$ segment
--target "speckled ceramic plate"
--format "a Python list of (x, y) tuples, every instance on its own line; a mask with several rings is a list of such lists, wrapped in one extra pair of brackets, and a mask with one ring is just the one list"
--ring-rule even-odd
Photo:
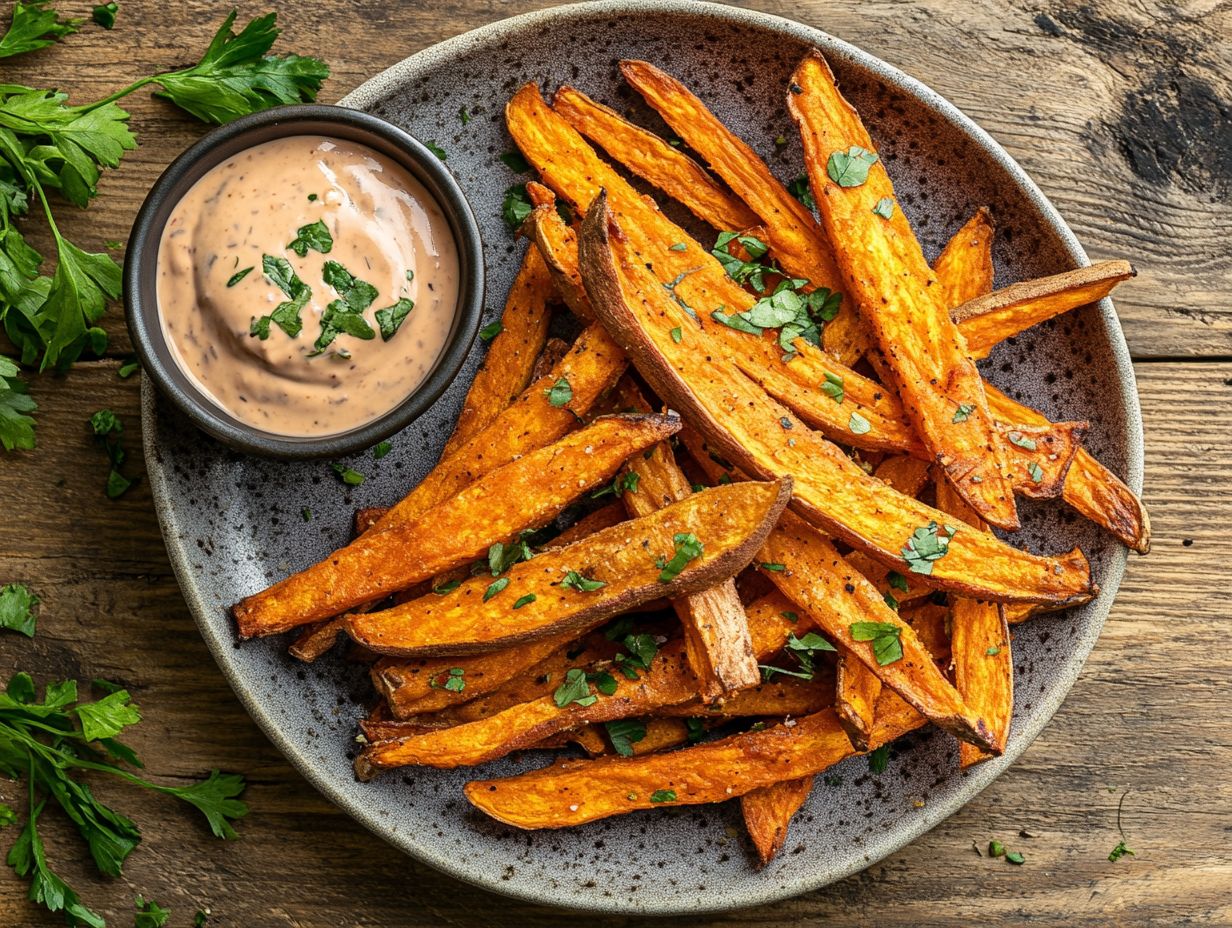
[[(412, 770), (361, 786), (351, 775), (355, 722), (370, 691), (363, 668), (330, 658), (306, 667), (287, 657), (282, 639), (237, 645), (226, 606), (347, 542), (354, 507), (392, 504), (431, 467), (450, 429), (482, 351), (478, 345), (461, 376), (434, 408), (394, 440), (394, 452), (376, 463), (364, 455), (350, 462), (369, 477), (360, 489), (344, 488), (324, 463), (281, 464), (238, 456), (198, 433), (145, 385), (143, 411), (148, 468), (168, 549), (202, 633), (242, 701), (267, 734), (317, 788), (361, 822), (405, 852), (465, 881), (525, 899), (575, 908), (661, 914), (724, 909), (769, 901), (826, 885), (897, 850), (975, 796), (1033, 741), (1072, 685), (1107, 615), (1127, 558), (1122, 546), (1056, 503), (1021, 504), (1025, 527), (1018, 542), (1040, 552), (1060, 552), (1077, 543), (1088, 553), (1102, 594), (1087, 606), (1031, 621), (1015, 631), (1016, 713), (1007, 755), (963, 774), (957, 770), (955, 743), (933, 732), (897, 744), (886, 773), (872, 777), (863, 758), (843, 763), (800, 811), (781, 857), (760, 873), (753, 869), (735, 804), (638, 813), (569, 831), (522, 833), (470, 810), (460, 790), (472, 771)], [(483, 225), (491, 320), (499, 312), (523, 247), (505, 231), (498, 211), (505, 188), (519, 180), (497, 158), (512, 147), (503, 125), (502, 104), (523, 81), (538, 80), (550, 89), (566, 80), (651, 126), (661, 126), (620, 83), (615, 64), (622, 57), (648, 58), (684, 79), (787, 180), (801, 173), (800, 152), (782, 102), (788, 74), (810, 44), (821, 47), (868, 123), (930, 258), (978, 205), (988, 204), (996, 215), (998, 285), (1087, 263), (1084, 253), (1062, 219), (1020, 169), (992, 139), (932, 91), (869, 55), (808, 26), (753, 12), (694, 2), (597, 3), (538, 12), (480, 29), (416, 54), (358, 88), (343, 103), (370, 110), (441, 146)], [(1112, 306), (1109, 301), (1042, 326), (1002, 347), (982, 366), (993, 382), (1058, 418), (1091, 418), (1090, 448), (1137, 490), (1142, 482), (1141, 425), (1129, 357)], [(542, 765), (547, 758), (531, 753), (488, 765), (483, 775), (505, 774)], [(772, 141), (781, 134), (793, 141), (780, 151)]]

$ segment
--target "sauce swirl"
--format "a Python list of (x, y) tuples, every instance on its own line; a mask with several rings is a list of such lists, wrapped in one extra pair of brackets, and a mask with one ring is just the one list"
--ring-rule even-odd
[(215, 166), (193, 185), (173, 210), (160, 238), (157, 295), (163, 333), (180, 368), (221, 408), (248, 425), (282, 436), (317, 437), (342, 433), (366, 424), (401, 403), (427, 376), (444, 347), (457, 312), (459, 258), (448, 220), (426, 189), (402, 165), (358, 143), (318, 136), (293, 136), (256, 145)]

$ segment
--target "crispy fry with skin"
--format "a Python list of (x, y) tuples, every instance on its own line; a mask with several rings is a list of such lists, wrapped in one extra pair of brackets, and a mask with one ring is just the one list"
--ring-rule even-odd
[[(718, 262), (599, 159), (581, 136), (543, 101), (535, 85), (525, 85), (506, 108), (509, 129), (522, 152), (550, 184), (578, 210), (585, 212), (602, 187), (641, 261), (652, 264), (655, 276), (689, 306), (709, 307), (724, 306), (731, 312), (746, 311), (756, 300), (726, 274)], [(879, 384), (833, 361), (802, 339), (795, 340), (796, 356), (785, 362), (781, 347), (772, 336), (754, 337), (719, 324), (703, 313), (697, 323), (716, 341), (721, 353), (802, 419), (835, 440), (875, 451), (907, 452), (930, 460), (896, 398)], [(534, 217), (538, 244), (545, 250), (549, 267), (556, 267), (557, 290), (566, 294), (580, 277), (572, 232), (551, 208)], [(833, 378), (844, 385), (845, 397), (839, 404), (819, 392), (818, 385)], [(852, 432), (852, 413), (869, 424), (867, 431)], [(693, 320), (681, 327), (681, 339), (688, 339)], [(1022, 450), (1003, 442), (1013, 457)], [(1025, 470), (1015, 467), (1010, 474), (1021, 477)], [(671, 249), (673, 243), (685, 245), (682, 251)], [(584, 311), (594, 316), (588, 299)], [(555, 230), (549, 238), (538, 230)]]
[[(574, 702), (558, 707), (552, 696), (544, 696), (452, 728), (449, 736), (430, 731), (367, 747), (356, 761), (356, 771), (364, 779), (384, 769), (407, 765), (452, 767), (485, 762), (538, 742), (556, 732), (573, 729), (579, 725), (665, 712), (664, 707), (691, 701), (696, 697), (696, 684), (681, 641), (669, 642), (652, 661), (650, 668), (634, 680), (613, 672), (617, 690), (611, 695), (601, 695), (589, 706)], [(775, 593), (748, 607), (749, 624), (756, 652), (760, 657), (775, 652), (785, 644), (793, 626), (782, 614), (787, 601)]]
[[(1009, 630), (1003, 605), (952, 596), (949, 606), (951, 653), (955, 685), (964, 698), (985, 720), (1002, 753), (1007, 743), (1013, 710), (1013, 668)], [(989, 530), (945, 480), (937, 484), (937, 506), (977, 530)], [(963, 743), (960, 747), (960, 766), (966, 768), (989, 759), (993, 755)]]
[(1038, 499), (1054, 498), (1062, 494), (1067, 475), (1079, 451), (1089, 427), (1088, 422), (1073, 422), (1051, 423), (1044, 427), (1022, 425), (1004, 431), (1010, 443), (1016, 446), (1023, 453), (1010, 456), (1009, 463), (1014, 475), (1015, 488), (1020, 495)]
[[(944, 514), (898, 493), (869, 475), (820, 434), (811, 431), (734, 369), (706, 361), (715, 354), (703, 331), (695, 329), (684, 342), (676, 344), (669, 331), (690, 319), (640, 265), (626, 259), (621, 232), (601, 201), (588, 212), (581, 237), (582, 266), (589, 297), (603, 322), (631, 356), (643, 376), (669, 405), (686, 413), (711, 447), (745, 472), (762, 479), (788, 473), (795, 475), (793, 507), (816, 525), (892, 567), (906, 564), (901, 551), (917, 529), (945, 522)], [(1092, 594), (1089, 566), (1079, 550), (1055, 559), (1022, 552), (979, 532), (960, 532), (949, 542), (946, 555), (930, 563), (932, 581), (937, 587), (1009, 602), (1083, 602)]]
[(527, 184), (528, 195), (535, 207), (527, 221), (526, 228), (540, 253), (564, 302), (577, 317), (587, 322), (594, 322), (594, 315), (583, 287), (576, 260), (577, 240), (575, 230), (564, 221), (557, 210), (555, 193), (533, 180)]
[(554, 293), (552, 279), (540, 253), (532, 246), (525, 252), (520, 270), (514, 281), (501, 316), (502, 330), (490, 343), (483, 363), (469, 389), (453, 433), (445, 445), (441, 459), (447, 459), (506, 409), (531, 382), (533, 368), (547, 337), (550, 301)]
[(813, 786), (814, 776), (807, 776), (774, 784), (751, 791), (741, 797), (741, 811), (745, 825), (757, 853), (760, 867), (764, 867), (781, 851), (786, 839), (791, 819), (808, 798)]
[[(569, 827), (641, 809), (721, 802), (762, 787), (818, 773), (856, 753), (831, 709), (800, 719), (792, 726), (778, 725), (667, 753), (638, 758), (605, 757), (593, 760), (563, 761), (542, 769), (509, 778), (473, 781), (464, 788), (467, 799), (477, 808), (501, 822), (524, 829)], [(881, 698), (871, 745), (873, 749), (923, 725), (925, 720), (889, 690)]]
[(552, 106), (582, 134), (606, 150), (614, 159), (672, 198), (684, 204), (701, 220), (719, 229), (743, 230), (758, 224), (758, 217), (740, 200), (725, 189), (695, 161), (654, 134), (628, 121), (611, 109), (598, 103), (573, 87), (564, 85), (555, 93)]
[[(712, 587), (672, 601), (673, 608), (680, 618), (690, 665), (697, 677), (701, 696), (708, 702), (732, 692), (757, 685), (760, 677), (744, 610), (733, 580), (729, 578)], [(637, 491), (621, 493), (631, 516), (647, 516), (658, 508), (689, 497), (694, 490), (677, 464), (670, 443), (660, 443), (647, 454), (630, 460), (627, 471), (637, 476)], [(649, 412), (650, 408), (636, 387), (626, 379), (617, 387), (616, 402), (640, 412)]]
[[(616, 382), (627, 366), (624, 356), (600, 326), (591, 326), (580, 334), (572, 350), (548, 375), (531, 384), (516, 401), (430, 472), (425, 479), (378, 521), (375, 527), (381, 529), (412, 520), (452, 497), (482, 476), (522, 455), (550, 444), (576, 427), (578, 421)], [(569, 383), (572, 393), (564, 405), (554, 406), (549, 396), (550, 389), (562, 379)]]
[(835, 682), (827, 666), (818, 666), (811, 680), (777, 676), (770, 681), (732, 695), (721, 703), (707, 704), (694, 700), (683, 704), (663, 707), (655, 711), (665, 716), (674, 717), (726, 718), (749, 717), (797, 717), (817, 712), (834, 704)]
[[(935, 725), (960, 739), (996, 751), (984, 722), (939, 671), (911, 627), (886, 605), (878, 591), (864, 577), (847, 566), (831, 542), (793, 513), (785, 513), (758, 556), (763, 563), (781, 564), (785, 569), (766, 572), (781, 592), (794, 601), (836, 646), (841, 645)], [(872, 642), (855, 640), (851, 627), (856, 623), (869, 621), (897, 627), (903, 658), (882, 665), (875, 657)]]
[(825, 60), (815, 51), (807, 55), (794, 74), (787, 107), (800, 130), (810, 182), (848, 292), (855, 297), (896, 382), (903, 405), (919, 436), (960, 494), (986, 520), (1011, 531), (1019, 527), (1006, 456), (984, 394), (982, 379), (942, 299), (939, 286), (901, 209), (896, 207), (888, 220), (872, 211), (882, 199), (895, 203), (892, 184), (881, 162), (867, 165), (867, 181), (844, 187), (829, 177), (827, 161), (853, 147), (873, 152), (873, 144), (857, 113), (840, 94)]
[(967, 339), (970, 349), (970, 337), (955, 309), (992, 291), (994, 284), (994, 272), (992, 249), (995, 227), (988, 207), (981, 207), (946, 244), (933, 265), (940, 290), (940, 297)]
[(674, 416), (606, 416), (546, 447), (532, 452), (485, 475), (458, 494), (417, 519), (370, 531), (319, 563), (241, 601), (232, 608), (241, 638), (274, 634), (332, 616), (466, 563), (486, 551), (489, 545), (525, 529), (544, 525), (581, 493), (611, 478), (624, 459), (679, 430), (679, 419)]
[(838, 654), (835, 687), (835, 711), (854, 748), (859, 751), (867, 750), (874, 722), (875, 705), (882, 689), (881, 679), (846, 648), (840, 648)]
[[(662, 596), (679, 596), (707, 588), (746, 567), (790, 497), (790, 479), (777, 483), (731, 485), (696, 494), (563, 547), (553, 548), (510, 568), (502, 575), (505, 585), (489, 576), (474, 577), (443, 596), (432, 594), (391, 609), (348, 616), (347, 632), (355, 641), (378, 653), (414, 656), (482, 653), (571, 631), (578, 633)], [(701, 554), (687, 563), (677, 575), (665, 581), (655, 555), (671, 560), (675, 536), (692, 533), (704, 545)], [(562, 584), (570, 570), (603, 586), (593, 590), (580, 590)]]
[[(1065, 475), (1062, 496), (1067, 503), (1083, 515), (1105, 528), (1133, 550), (1141, 554), (1149, 553), (1151, 534), (1149, 516), (1141, 501), (1128, 486), (1084, 449), (1079, 449)], [(1032, 426), (1049, 424), (1049, 420), (1038, 412), (1012, 399), (989, 385), (986, 390), (990, 406), (999, 418), (1010, 419)]]
[(568, 353), (571, 347), (569, 343), (562, 339), (553, 337), (547, 340), (535, 361), (532, 371), (531, 380), (538, 380), (546, 376)]
[(969, 353), (975, 359), (985, 358), (998, 343), (1041, 322), (1079, 307), (1097, 302), (1109, 294), (1120, 283), (1137, 275), (1133, 265), (1124, 260), (1113, 260), (1015, 284), (958, 306), (952, 313), (966, 340)]
[[(707, 161), (711, 167), (761, 220), (766, 228), (770, 246), (782, 267), (794, 276), (809, 280), (812, 287), (824, 287), (834, 291), (844, 289), (831, 245), (809, 210), (786, 190), (752, 148), (727, 129), (702, 102), (677, 80), (648, 62), (625, 59), (619, 65), (626, 80), (687, 144)], [(748, 226), (726, 227), (736, 232)]]

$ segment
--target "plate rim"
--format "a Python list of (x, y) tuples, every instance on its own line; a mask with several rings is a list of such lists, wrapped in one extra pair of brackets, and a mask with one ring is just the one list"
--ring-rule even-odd
[[(976, 767), (951, 798), (930, 805), (898, 831), (873, 840), (844, 864), (783, 884), (767, 881), (733, 904), (642, 897), (636, 906), (601, 897), (579, 898), (504, 881), (487, 879), (414, 842), (412, 832), (388, 833), (381, 816), (346, 797), (334, 781), (320, 773), (308, 750), (285, 737), (272, 713), (254, 698), (228, 659), (235, 638), (214, 628), (215, 610), (196, 586), (179, 518), (173, 508), (166, 470), (154, 438), (157, 418), (156, 390), (147, 378), (141, 378), (143, 452), (156, 513), (175, 578), (212, 656), (249, 716), (302, 777), (341, 810), (393, 847), (442, 873), (495, 894), (576, 911), (662, 916), (726, 912), (784, 900), (822, 888), (870, 867), (909, 844), (972, 801), (1031, 746), (1062, 705), (1083, 669), (1108, 617), (1125, 572), (1130, 551), (1122, 545), (1111, 554), (1091, 618), (1073, 642), (1073, 651), (1082, 655), (1081, 662), (1061, 673), (1042, 701), (1047, 708), (1025, 726), (1025, 735), (995, 763)], [(488, 23), (424, 48), (378, 73), (342, 97), (337, 104), (364, 110), (422, 71), (473, 46), (490, 42), (506, 33), (543, 26), (555, 20), (601, 19), (640, 11), (689, 16), (776, 31), (851, 60), (940, 114), (998, 163), (1054, 231), (1067, 257), (1078, 267), (1090, 263), (1085, 251), (1064, 219), (1032, 179), (988, 132), (936, 91), (895, 66), (816, 27), (770, 13), (697, 0), (592, 0), (528, 12)], [(1126, 470), (1123, 479), (1137, 495), (1142, 493), (1144, 472), (1144, 436), (1135, 373), (1124, 334), (1110, 297), (1096, 304), (1117, 374), (1117, 385), (1125, 411)]]

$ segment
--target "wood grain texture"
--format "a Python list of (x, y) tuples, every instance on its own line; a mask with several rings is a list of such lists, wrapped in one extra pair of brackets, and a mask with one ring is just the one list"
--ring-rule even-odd
[[(1107, 0), (1096, 9), (1058, 0), (998, 0), (990, 4), (759, 0), (748, 5), (811, 22), (900, 66), (953, 100), (1003, 143), (1057, 205), (1094, 258), (1130, 257), (1141, 275), (1118, 292), (1117, 304), (1136, 358), (1147, 433), (1147, 493), (1157, 536), (1151, 557), (1133, 560), (1111, 618), (1077, 685), (1044, 733), (1009, 772), (943, 825), (865, 872), (797, 900), (690, 924), (765, 926), (796, 923), (842, 926), (1043, 925), (1228, 925), (1231, 921), (1232, 728), (1232, 655), (1216, 638), (1228, 606), (1220, 587), (1232, 507), (1232, 314), (1224, 296), (1232, 282), (1229, 121), (1232, 6), (1215, 0), (1163, 3)], [(48, 816), (48, 852), (57, 870), (115, 925), (131, 924), (132, 896), (139, 891), (173, 909), (176, 927), (208, 905), (214, 926), (536, 926), (566, 923), (560, 915), (466, 887), (405, 858), (334, 809), (291, 770), (243, 712), (196, 632), (170, 570), (145, 485), (112, 504), (104, 498), (105, 459), (85, 429), (89, 413), (106, 406), (122, 415), (133, 473), (140, 473), (137, 377), (123, 382), (115, 373), (128, 348), (118, 307), (106, 319), (114, 342), (108, 359), (34, 381), (40, 412), (39, 450), (0, 462), (0, 582), (26, 581), (43, 599), (38, 638), (0, 637), (0, 676), (28, 668), (39, 678), (105, 676), (130, 686), (147, 716), (132, 738), (154, 777), (175, 781), (218, 767), (247, 774), (252, 812), (232, 845), (216, 841), (174, 801), (101, 784), (98, 791), (135, 817), (147, 836), (118, 881), (103, 881), (86, 870), (76, 838)], [(312, 4), (281, 4), (286, 49), (324, 53), (335, 69), (323, 98), (331, 101), (389, 64), (444, 37), (545, 3), (476, 0), (394, 4), (379, 0), (319, 0)], [(224, 8), (206, 0), (174, 5), (124, 0), (115, 33), (91, 27), (62, 46), (4, 63), (4, 80), (60, 87), (80, 99), (98, 97), (139, 75), (187, 63), (205, 45)], [(148, 184), (200, 128), (142, 92), (131, 105), (143, 146), (103, 180), (101, 198), (85, 217), (63, 206), (65, 232), (87, 245), (122, 239)], [(0, 925), (62, 925), (24, 900), (25, 885), (0, 866)], [(975, 855), (993, 837), (1026, 854), (1022, 868)], [(1117, 804), (1126, 790), (1122, 825), (1136, 855), (1112, 864)], [(586, 917), (588, 925), (626, 925), (626, 919)], [(0, 781), (0, 800), (20, 801), (11, 784)], [(64, 9), (88, 16), (89, 3), (72, 2)], [(266, 8), (243, 2), (242, 18)]]

